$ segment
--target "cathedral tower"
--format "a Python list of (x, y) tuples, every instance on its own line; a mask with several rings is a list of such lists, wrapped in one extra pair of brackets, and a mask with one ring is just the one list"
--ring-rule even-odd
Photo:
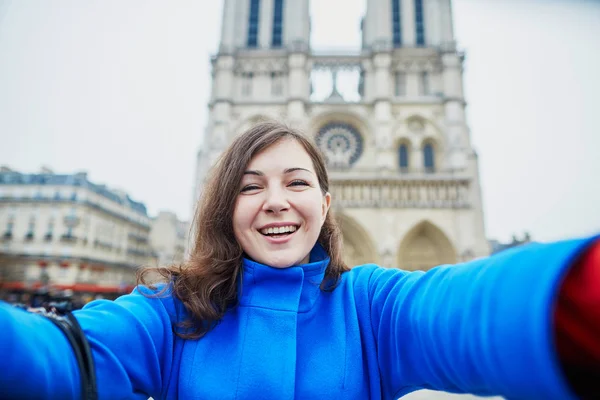
[[(466, 123), (462, 76), (464, 55), (457, 50), (453, 30), (450, 0), (368, 0), (362, 24), (362, 45), (360, 51), (327, 53), (312, 51), (310, 44), (309, 0), (224, 0), (223, 22), (219, 50), (212, 60), (213, 85), (209, 108), (209, 118), (202, 147), (198, 154), (196, 196), (200, 193), (207, 171), (221, 152), (237, 134), (264, 118), (283, 120), (311, 135), (324, 153), (329, 164), (334, 214), (342, 227), (347, 261), (353, 265), (369, 262), (406, 269), (427, 269), (437, 264), (458, 262), (489, 254), (485, 239), (477, 160)], [(326, 96), (319, 96), (324, 82), (329, 83)]]

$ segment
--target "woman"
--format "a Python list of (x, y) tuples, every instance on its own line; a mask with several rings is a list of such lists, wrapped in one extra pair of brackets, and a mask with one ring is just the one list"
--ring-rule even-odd
[[(567, 377), (575, 352), (570, 346), (579, 343), (567, 328), (557, 329), (556, 297), (564, 301), (563, 276), (579, 290), (588, 287), (575, 282), (582, 272), (597, 271), (598, 238), (528, 246), (457, 266), (440, 266), (428, 272), (408, 272), (366, 265), (350, 269), (342, 262), (341, 236), (329, 211), (332, 202), (324, 161), (315, 146), (300, 134), (278, 123), (261, 123), (238, 137), (224, 154), (208, 180), (196, 217), (195, 247), (186, 266), (157, 269), (167, 283), (157, 288), (141, 285), (132, 293), (114, 301), (96, 300), (75, 314), (92, 347), (100, 399), (137, 398), (255, 399), (330, 398), (357, 399), (396, 398), (420, 388), (520, 398), (565, 399), (590, 388), (586, 384)], [(79, 371), (65, 338), (48, 320), (2, 305), (0, 311), (2, 354), (0, 361), (0, 387), (5, 398), (77, 398), (79, 391)], [(570, 304), (589, 316), (588, 305)], [(555, 335), (565, 348), (556, 353)]]

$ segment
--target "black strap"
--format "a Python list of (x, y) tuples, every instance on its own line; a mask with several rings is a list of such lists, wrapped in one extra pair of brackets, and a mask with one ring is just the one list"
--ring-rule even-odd
[(93, 358), (89, 343), (81, 327), (75, 317), (69, 311), (60, 316), (55, 308), (50, 311), (33, 311), (46, 317), (60, 329), (71, 345), (80, 371), (81, 387), (81, 400), (97, 400), (97, 391), (95, 370)]

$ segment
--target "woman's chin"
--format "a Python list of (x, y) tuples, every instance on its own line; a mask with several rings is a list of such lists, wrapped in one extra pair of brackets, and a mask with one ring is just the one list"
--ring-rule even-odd
[(304, 260), (308, 257), (300, 258), (299, 256), (289, 255), (290, 256), (269, 257), (265, 257), (265, 261), (267, 261), (262, 263), (274, 268), (288, 268), (296, 265), (300, 265), (308, 261)]

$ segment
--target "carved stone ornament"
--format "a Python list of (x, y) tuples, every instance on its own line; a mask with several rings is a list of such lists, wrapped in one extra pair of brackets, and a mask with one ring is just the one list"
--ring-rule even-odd
[(316, 137), (316, 143), (324, 154), (329, 165), (333, 167), (349, 167), (355, 163), (361, 155), (363, 150), (363, 139), (359, 132), (350, 124), (334, 122), (335, 123), (329, 123), (322, 127)]
[(425, 126), (423, 121), (419, 118), (411, 118), (408, 122), (408, 128), (411, 132), (418, 133), (422, 133), (424, 130)]

